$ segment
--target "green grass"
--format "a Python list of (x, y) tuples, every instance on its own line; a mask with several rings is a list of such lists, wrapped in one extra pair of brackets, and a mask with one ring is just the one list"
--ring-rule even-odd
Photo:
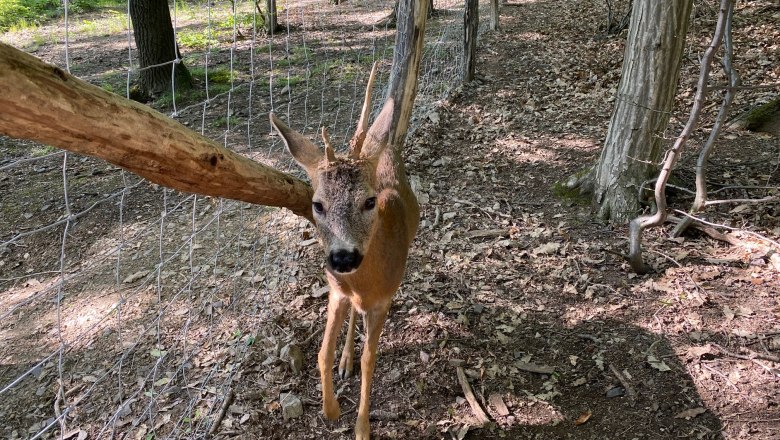
[(216, 119), (210, 124), (216, 128), (223, 128), (234, 127), (239, 124), (239, 119), (234, 116), (227, 117), (223, 116)]
[[(51, 19), (62, 15), (64, 11), (60, 0), (0, 0), (0, 32), (12, 30), (20, 30), (35, 27)], [(119, 4), (118, 0), (70, 0), (69, 5), (69, 13), (78, 13), (96, 10), (110, 6), (115, 6)]]
[(208, 30), (199, 31), (187, 30), (183, 30), (176, 33), (181, 47), (202, 50), (210, 46), (214, 46), (218, 44), (218, 42), (214, 35), (209, 35)]

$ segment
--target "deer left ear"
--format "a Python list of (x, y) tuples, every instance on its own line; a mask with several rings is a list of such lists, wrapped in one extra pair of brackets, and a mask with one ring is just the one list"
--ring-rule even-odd
[(372, 155), (364, 158), (369, 164), (374, 174), (375, 174), (381, 159), (384, 154), (389, 147), (389, 146), (386, 142), (382, 147), (377, 149)]
[(288, 150), (298, 164), (302, 166), (307, 172), (311, 176), (317, 166), (324, 156), (323, 152), (312, 142), (308, 139), (282, 122), (272, 111), (269, 115), (271, 124), (282, 137)]

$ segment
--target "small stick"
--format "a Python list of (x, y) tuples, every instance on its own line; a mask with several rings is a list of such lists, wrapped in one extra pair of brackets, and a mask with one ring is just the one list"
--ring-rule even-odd
[(468, 381), (463, 368), (459, 366), (457, 369), (457, 376), (465, 397), (478, 421), (483, 425), (490, 422), (490, 418), (481, 407)]
[(234, 397), (234, 393), (232, 389), (231, 389), (223, 401), (219, 411), (210, 428), (209, 427), (208, 435), (212, 435), (216, 433)]
[(609, 365), (610, 370), (613, 374), (620, 382), (623, 387), (626, 391), (626, 395), (628, 396), (631, 401), (632, 405), (633, 405), (635, 399), (636, 393), (624, 375), (612, 364)]

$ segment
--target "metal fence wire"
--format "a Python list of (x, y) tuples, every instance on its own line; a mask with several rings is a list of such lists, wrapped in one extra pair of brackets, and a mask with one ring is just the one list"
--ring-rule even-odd
[[(311, 242), (307, 223), (285, 211), (172, 191), (149, 183), (109, 164), (29, 142), (0, 138), (0, 438), (205, 438), (229, 400), (233, 383), (244, 373), (242, 363), (252, 342), (279, 333), (279, 319), (302, 288), (299, 258)], [(228, 148), (285, 171), (298, 173), (277, 137), (269, 135), (268, 112), (274, 110), (303, 134), (314, 137), (319, 126), (328, 126), (334, 144), (344, 149), (357, 119), (371, 63), (378, 60), (382, 71), (374, 94), (374, 115), (378, 111), (392, 58), (395, 30), (378, 24), (389, 11), (390, 3), (369, 0), (335, 6), (323, 0), (296, 0), (279, 5), (280, 29), (268, 36), (260, 28), (254, 1), (175, 3), (171, 12), (184, 63), (192, 71), (199, 94), (173, 90), (155, 104), (189, 127), (223, 143)], [(92, 83), (109, 87), (113, 78), (126, 85), (115, 92), (129, 96), (138, 68), (128, 11), (84, 19), (70, 15), (46, 28), (60, 37), (39, 55)], [(463, 2), (436, 0), (437, 15), (429, 21), (412, 133), (433, 106), (461, 82)], [(122, 23), (115, 32), (109, 23)], [(489, 16), (486, 2), (481, 17)], [(97, 30), (85, 26), (96, 22)]]

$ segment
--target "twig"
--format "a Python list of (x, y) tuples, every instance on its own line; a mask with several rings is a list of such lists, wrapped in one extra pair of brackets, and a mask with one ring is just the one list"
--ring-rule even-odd
[(718, 375), (722, 377), (735, 391), (739, 392), (739, 390), (734, 383), (731, 382), (726, 375), (725, 375), (721, 372), (716, 370), (709, 366), (705, 363), (701, 363), (700, 365), (705, 368), (709, 370), (709, 371)]
[(748, 204), (755, 203), (764, 203), (773, 201), (780, 200), (780, 197), (776, 196), (769, 196), (759, 199), (732, 199), (714, 200), (706, 201), (705, 206), (717, 205), (717, 204), (740, 203), (744, 203)]
[(710, 86), (709, 89), (712, 90), (732, 90), (736, 91), (743, 90), (756, 90), (769, 89), (780, 88), (780, 83), (771, 83), (773, 84), (751, 85), (742, 85), (736, 86), (722, 85)]
[(463, 368), (459, 366), (457, 369), (457, 376), (465, 397), (478, 421), (483, 425), (490, 422), (490, 418), (481, 407), (468, 381)]
[(610, 370), (613, 374), (620, 382), (623, 387), (626, 391), (626, 395), (628, 396), (631, 401), (632, 406), (636, 396), (636, 392), (628, 381), (626, 377), (612, 364), (609, 365)]
[(780, 363), (780, 357), (771, 355), (758, 353), (745, 349), (743, 349), (751, 353), (747, 355), (744, 355), (732, 352), (727, 350), (721, 346), (714, 343), (711, 345), (715, 347), (725, 355), (736, 358), (746, 360), (750, 360), (759, 359), (777, 363)]
[(693, 218), (697, 222), (710, 226), (724, 229), (732, 231), (739, 231), (755, 237), (761, 240), (771, 244), (780, 250), (780, 243), (777, 242), (762, 235), (752, 231), (744, 229), (727, 226), (727, 225), (712, 223), (679, 210), (675, 210), (673, 211), (684, 216)]
[(322, 327), (320, 327), (309, 335), (306, 339), (302, 341), (300, 345), (301, 347), (305, 347), (307, 345), (315, 338), (324, 331)]
[(234, 393), (231, 388), (223, 401), (219, 411), (216, 416), (210, 428), (209, 427), (208, 435), (212, 435), (216, 433), (234, 397)]
[(727, 28), (726, 23), (731, 16), (730, 12), (733, 6), (732, 0), (721, 0), (717, 23), (713, 37), (702, 58), (700, 71), (694, 103), (687, 123), (671, 149), (667, 153), (664, 163), (655, 186), (656, 212), (652, 215), (643, 215), (632, 220), (629, 225), (629, 236), (630, 244), (628, 260), (633, 270), (637, 273), (642, 274), (648, 273), (653, 269), (642, 261), (641, 236), (642, 232), (645, 228), (657, 226), (663, 223), (667, 218), (666, 184), (684, 146), (696, 127), (704, 103), (712, 60), (723, 38), (724, 33)]

